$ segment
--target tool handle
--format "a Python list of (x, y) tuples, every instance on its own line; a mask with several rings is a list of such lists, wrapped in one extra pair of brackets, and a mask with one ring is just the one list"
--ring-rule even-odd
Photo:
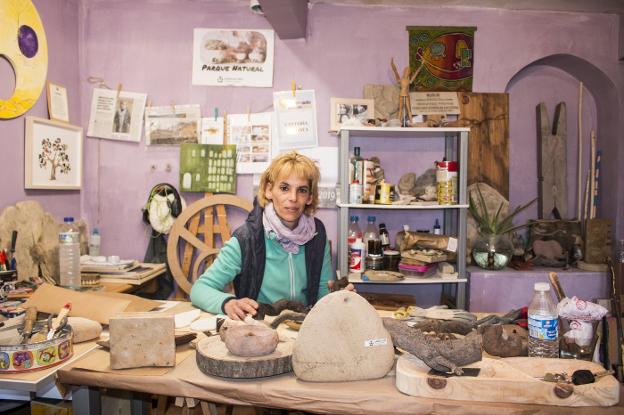
[(69, 313), (71, 309), (71, 303), (66, 303), (57, 316), (52, 322), (51, 326), (51, 330), (56, 331), (61, 324), (63, 320)]
[(31, 336), (34, 324), (36, 320), (37, 315), (37, 311), (36, 307), (29, 307), (26, 311), (23, 329), (22, 332), (23, 339), (26, 340)]
[(552, 286), (554, 290), (558, 300), (559, 301), (563, 300), (566, 296), (560, 283), (558, 275), (554, 272), (550, 272), (549, 275), (549, 279)]
[(11, 246), (11, 252), (15, 252), (16, 242), (18, 232), (15, 229), (12, 233)]

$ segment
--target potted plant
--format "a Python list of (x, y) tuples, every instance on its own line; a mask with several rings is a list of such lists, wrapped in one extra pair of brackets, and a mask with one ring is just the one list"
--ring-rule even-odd
[(504, 268), (509, 262), (513, 254), (513, 245), (509, 233), (516, 229), (526, 226), (526, 224), (513, 226), (513, 218), (528, 207), (538, 199), (536, 198), (524, 205), (518, 206), (509, 214), (505, 215), (500, 214), (505, 203), (502, 202), (493, 216), (488, 211), (485, 200), (478, 184), (477, 183), (478, 203), (474, 201), (471, 193), (469, 197), (469, 210), (477, 225), (479, 236), (474, 242), (472, 248), (472, 255), (476, 264), (482, 268), (496, 270)]

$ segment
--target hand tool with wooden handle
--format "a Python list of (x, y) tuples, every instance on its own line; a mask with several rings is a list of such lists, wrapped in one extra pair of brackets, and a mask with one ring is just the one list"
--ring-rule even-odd
[(557, 273), (553, 272), (549, 272), (549, 278), (551, 285), (553, 288), (557, 297), (558, 301), (560, 301), (565, 298), (566, 298), (566, 296), (560, 283)]
[(62, 324), (63, 320), (69, 313), (71, 309), (71, 303), (66, 303), (60, 311), (56, 318), (52, 322), (50, 329), (47, 336), (47, 340), (51, 340), (54, 336), (56, 332)]
[(26, 344), (32, 335), (33, 327), (36, 321), (37, 315), (37, 311), (36, 307), (29, 307), (26, 311), (22, 333), (22, 338), (21, 343)]

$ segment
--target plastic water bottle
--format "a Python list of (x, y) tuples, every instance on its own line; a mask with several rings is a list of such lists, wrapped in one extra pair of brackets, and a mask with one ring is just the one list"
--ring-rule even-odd
[(529, 357), (536, 357), (559, 358), (558, 322), (558, 315), (556, 305), (552, 300), (550, 294), (550, 285), (547, 283), (535, 283), (534, 288), (535, 292), (532, 300), (528, 308), (528, 326), (529, 330), (528, 351)]
[(60, 275), (60, 285), (69, 288), (80, 288), (81, 284), (80, 263), (80, 249), (79, 232), (73, 221), (73, 217), (65, 217), (63, 225), (59, 234), (59, 253)]
[(92, 256), (99, 256), (100, 254), (101, 237), (98, 228), (94, 228), (90, 236), (89, 237), (89, 255)]
[(376, 216), (368, 216), (368, 223), (364, 231), (363, 239), (365, 250), (365, 256), (369, 256), (369, 249), (371, 249), (371, 245), (374, 245), (369, 241), (378, 241), (379, 245), (381, 245), (380, 237), (378, 231), (376, 224)]
[(363, 235), (358, 223), (360, 218), (356, 215), (352, 215), (350, 218), (350, 224), (348, 228), (348, 232), (347, 236), (349, 245), (355, 242), (357, 238), (362, 238)]

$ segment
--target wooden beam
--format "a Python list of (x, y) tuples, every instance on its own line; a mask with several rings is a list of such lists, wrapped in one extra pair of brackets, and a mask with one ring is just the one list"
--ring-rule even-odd
[(308, 0), (258, 0), (264, 14), (266, 18), (273, 27), (276, 33), (280, 39), (293, 39), (306, 37), (308, 9)]

